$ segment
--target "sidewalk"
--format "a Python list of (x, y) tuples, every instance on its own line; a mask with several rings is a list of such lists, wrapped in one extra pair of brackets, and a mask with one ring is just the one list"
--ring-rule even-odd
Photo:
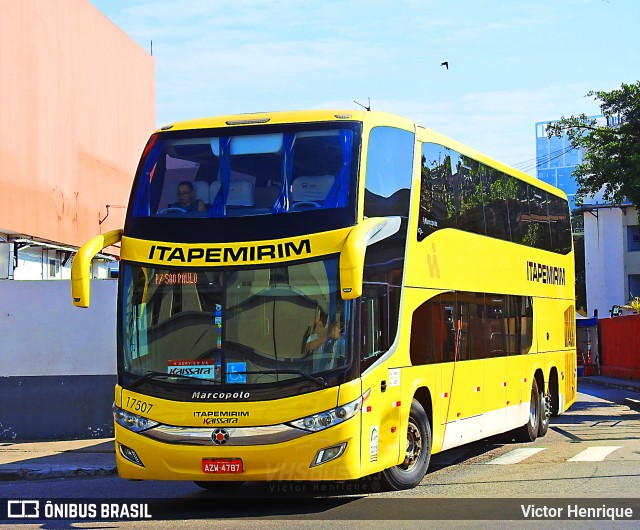
[(578, 378), (578, 382), (582, 381), (594, 384), (627, 390), (634, 393), (640, 393), (640, 381), (636, 381), (620, 379), (601, 375), (590, 375), (588, 376), (582, 376)]
[[(116, 473), (114, 442), (112, 438), (101, 439), (37, 442), (0, 442), (0, 481), (48, 479), (72, 477), (112, 475)], [(581, 382), (625, 390), (624, 404), (636, 410), (640, 410), (640, 382), (623, 380), (597, 375), (579, 377), (578, 388)]]
[(588, 383), (619, 390), (624, 391), (625, 395), (622, 400), (612, 400), (627, 406), (633, 410), (640, 411), (640, 381), (625, 380), (601, 375), (592, 375), (588, 376), (582, 376), (578, 378), (578, 389), (580, 392), (580, 382)]
[(33, 442), (0, 442), (0, 481), (47, 479), (116, 474), (114, 444), (113, 439), (104, 439), (61, 441)]

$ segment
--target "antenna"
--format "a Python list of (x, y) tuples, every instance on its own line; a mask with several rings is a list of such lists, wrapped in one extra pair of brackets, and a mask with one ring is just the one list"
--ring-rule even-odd
[(366, 106), (362, 104), (357, 101), (354, 100), (354, 104), (355, 103), (370, 112), (371, 108), (370, 98), (368, 98), (368, 105)]

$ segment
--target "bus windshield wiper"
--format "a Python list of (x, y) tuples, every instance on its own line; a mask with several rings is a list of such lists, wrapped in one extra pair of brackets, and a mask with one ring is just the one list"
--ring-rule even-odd
[(148, 371), (138, 378), (133, 381), (129, 387), (129, 389), (135, 389), (143, 383), (149, 380), (156, 379), (179, 378), (196, 380), (200, 382), (205, 382), (209, 383), (220, 384), (220, 383), (214, 380), (206, 379), (198, 377), (179, 374), (171, 374), (163, 372), (155, 371)]
[(233, 372), (234, 375), (239, 374), (250, 374), (260, 375), (264, 374), (268, 375), (273, 374), (273, 375), (284, 374), (294, 374), (299, 375), (323, 387), (328, 386), (328, 383), (321, 377), (316, 377), (309, 374), (301, 370), (293, 369), (287, 369), (283, 370), (267, 370), (257, 371), (237, 372)]

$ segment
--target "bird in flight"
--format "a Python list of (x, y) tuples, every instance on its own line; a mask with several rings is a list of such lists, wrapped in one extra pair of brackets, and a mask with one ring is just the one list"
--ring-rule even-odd
[(447, 70), (449, 69), (449, 65), (448, 61), (445, 61), (441, 63), (441, 66), (445, 66)]

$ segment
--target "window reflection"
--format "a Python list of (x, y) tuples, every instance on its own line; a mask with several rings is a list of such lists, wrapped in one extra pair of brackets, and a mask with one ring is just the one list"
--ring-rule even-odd
[(527, 354), (531, 348), (533, 337), (533, 318), (532, 297), (466, 292), (451, 292), (441, 294), (426, 302), (416, 309), (412, 318), (410, 352), (412, 364), (428, 364)]
[[(351, 322), (350, 304), (342, 301), (337, 280), (337, 258), (309, 263), (260, 269), (224, 270), (198, 270), (156, 269), (127, 264), (123, 266), (122, 282), (125, 295), (121, 310), (121, 327), (124, 339), (121, 353), (123, 366), (131, 373), (143, 375), (148, 371), (170, 374), (196, 375), (195, 385), (199, 379), (250, 384), (271, 382), (297, 377), (295, 370), (311, 374), (347, 367), (351, 362), (348, 344)], [(236, 374), (232, 382), (228, 377), (230, 373)]]
[(454, 228), (563, 254), (571, 251), (571, 229), (567, 202), (563, 199), (438, 144), (426, 143), (422, 145), (422, 167), (420, 197), (420, 214), (417, 237), (420, 241), (440, 228)]

